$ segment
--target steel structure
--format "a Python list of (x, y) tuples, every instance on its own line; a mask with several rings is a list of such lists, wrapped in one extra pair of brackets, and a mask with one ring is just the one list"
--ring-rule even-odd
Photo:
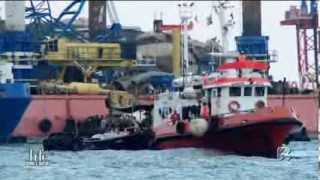
[[(76, 19), (82, 11), (85, 4), (86, 0), (74, 0), (69, 2), (69, 3), (59, 15), (60, 16), (54, 17), (52, 14), (52, 6), (54, 2), (47, 0), (29, 0), (29, 3), (26, 8), (26, 18), (30, 23), (27, 28), (27, 31), (34, 33), (41, 40), (47, 36), (64, 36), (73, 38), (85, 41), (89, 39), (89, 38), (84, 36), (81, 32), (77, 31), (73, 25)], [(113, 1), (109, 0), (104, 1), (97, 1), (89, 2), (89, 12), (94, 14), (89, 14), (89, 19), (91, 20), (89, 23), (90, 39), (93, 41), (106, 42), (117, 42), (118, 38), (120, 37), (120, 33), (122, 29), (116, 9)], [(106, 13), (108, 15), (111, 26), (108, 30), (105, 18)], [(97, 24), (96, 19), (100, 19), (103, 18), (104, 20)], [(94, 34), (94, 37), (91, 36)]]
[(285, 20), (281, 21), (280, 25), (290, 25), (296, 27), (297, 49), (298, 62), (299, 82), (299, 88), (304, 89), (310, 88), (315, 89), (315, 87), (319, 88), (319, 82), (318, 78), (319, 76), (318, 69), (319, 71), (318, 60), (318, 46), (319, 48), (317, 31), (318, 27), (318, 15), (317, 4), (316, 0), (312, 0), (310, 3), (310, 12), (308, 12), (307, 4), (305, 0), (302, 0), (301, 3), (300, 9), (296, 8), (295, 6), (291, 6), (290, 10), (286, 12)]
[(86, 0), (75, 0), (70, 2), (63, 10), (58, 17), (53, 17), (51, 8), (52, 10), (51, 2), (48, 0), (43, 0), (39, 1), (29, 0), (29, 4), (26, 8), (26, 19), (30, 21), (30, 23), (27, 30), (33, 32), (40, 40), (46, 36), (51, 36), (55, 35), (62, 36), (69, 36), (79, 38), (83, 38), (78, 36), (80, 35), (74, 30), (73, 24), (76, 19), (79, 15), (83, 8)]

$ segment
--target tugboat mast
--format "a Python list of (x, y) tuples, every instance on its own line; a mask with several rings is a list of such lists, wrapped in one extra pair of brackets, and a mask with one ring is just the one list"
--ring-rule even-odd
[(192, 8), (194, 4), (192, 1), (189, 5), (187, 2), (182, 2), (184, 3), (178, 4), (179, 8), (179, 13), (181, 21), (182, 30), (183, 34), (183, 73), (183, 77), (184, 75), (189, 73), (189, 65), (188, 46), (188, 29), (189, 19), (191, 19), (193, 14), (192, 9)]
[[(233, 12), (232, 11), (234, 7), (235, 6), (231, 5), (229, 1), (220, 1), (216, 2), (213, 2), (218, 4), (214, 5), (213, 6), (214, 11), (218, 18), (218, 20), (221, 30), (221, 37), (223, 52), (223, 54), (227, 55), (230, 51), (229, 40), (229, 36), (230, 36), (235, 24)], [(231, 62), (234, 60), (231, 60), (227, 58), (227, 62)], [(228, 14), (228, 18), (227, 16)]]

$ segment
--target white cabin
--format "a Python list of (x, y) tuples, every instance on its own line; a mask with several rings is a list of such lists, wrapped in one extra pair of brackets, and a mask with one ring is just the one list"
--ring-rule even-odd
[(205, 97), (208, 97), (208, 102), (211, 107), (210, 109), (212, 115), (217, 115), (222, 114), (233, 113), (229, 106), (233, 106), (233, 102), (239, 104), (239, 107), (233, 108), (237, 111), (245, 111), (255, 109), (258, 103), (263, 102), (266, 106), (267, 102), (267, 87), (262, 85), (241, 85), (233, 84), (235, 85), (210, 88), (205, 90)]
[[(267, 100), (268, 88), (270, 84), (269, 80), (265, 78), (265, 75), (263, 71), (257, 71), (254, 69), (264, 70), (264, 64), (257, 62), (250, 61), (245, 59), (245, 57), (241, 57), (242, 59), (240, 61), (227, 64), (224, 69), (214, 73), (204, 78), (203, 83), (203, 87), (205, 95), (205, 100), (209, 103), (210, 111), (212, 116), (252, 110), (256, 108), (263, 107), (267, 105)], [(237, 67), (234, 69), (231, 67)]]

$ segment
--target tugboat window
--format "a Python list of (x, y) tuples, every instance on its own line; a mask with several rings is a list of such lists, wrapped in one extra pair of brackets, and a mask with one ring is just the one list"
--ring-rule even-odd
[(244, 96), (252, 96), (252, 87), (244, 87)]
[(212, 91), (212, 89), (207, 89), (209, 90), (205, 91), (206, 95), (206, 97), (209, 97), (211, 95)]
[(265, 88), (263, 87), (256, 87), (255, 90), (255, 96), (264, 96), (265, 90)]
[(217, 96), (220, 97), (221, 97), (221, 88), (217, 88)]
[(230, 87), (229, 96), (233, 97), (237, 96), (241, 96), (241, 88), (239, 87)]
[(103, 48), (98, 48), (98, 58), (101, 58), (99, 59), (103, 58)]
[(213, 89), (212, 91), (212, 95), (213, 97), (217, 97), (217, 93), (216, 89)]
[(59, 51), (58, 50), (58, 40), (56, 39), (54, 40), (52, 40), (47, 43), (47, 47), (48, 51), (55, 52)]

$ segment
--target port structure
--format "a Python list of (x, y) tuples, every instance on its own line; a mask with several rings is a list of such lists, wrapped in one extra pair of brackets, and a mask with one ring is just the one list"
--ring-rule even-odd
[(40, 40), (46, 36), (51, 36), (56, 35), (73, 37), (77, 39), (83, 40), (85, 38), (79, 34), (74, 27), (73, 24), (79, 15), (81, 11), (82, 11), (86, 1), (84, 0), (75, 0), (70, 2), (57, 17), (53, 17), (52, 12), (52, 7), (50, 4), (49, 0), (44, 0), (38, 1), (30, 0), (26, 9), (26, 19), (30, 21), (27, 30), (34, 32)]
[[(85, 0), (77, 0), (71, 1), (57, 17), (53, 17), (50, 2), (47, 0), (36, 1), (30, 0), (24, 9), (24, 2), (20, 1), (6, 2), (6, 9), (10, 9), (13, 13), (11, 16), (9, 11), (6, 16), (13, 17), (5, 22), (11, 25), (0, 32), (0, 59), (7, 62), (12, 62), (16, 64), (27, 64), (34, 63), (45, 60), (42, 53), (43, 53), (42, 45), (48, 37), (63, 37), (61, 36), (73, 37), (77, 36), (76, 39), (84, 40), (73, 26), (74, 22), (79, 15), (84, 6)], [(26, 26), (24, 22), (25, 18), (28, 23)], [(13, 9), (18, 7), (18, 9)]]
[(121, 59), (121, 51), (120, 44), (116, 43), (93, 43), (73, 42), (69, 42), (65, 39), (53, 39), (48, 41), (46, 45), (46, 54), (45, 58), (49, 63), (60, 65), (64, 67), (71, 66), (75, 66), (80, 69), (84, 76), (84, 82), (89, 82), (92, 74), (99, 68), (110, 68), (114, 69), (129, 68), (136, 66), (136, 60)]
[[(291, 6), (289, 10), (285, 14), (285, 19), (279, 23), (282, 25), (291, 26), (295, 26), (296, 30), (297, 50), (298, 61), (299, 83), (299, 89), (306, 89), (310, 88), (314, 89), (319, 88), (319, 69), (318, 60), (319, 50), (318, 52), (319, 44), (318, 34), (319, 32), (318, 21), (318, 17), (317, 2), (314, 0), (310, 1), (310, 13), (308, 10), (307, 2), (304, 0), (302, 0), (301, 3), (300, 9), (295, 6)], [(312, 55), (314, 56), (312, 62)]]
[[(17, 32), (20, 36), (25, 35), (20, 40), (26, 40), (25, 47), (32, 47), (29, 42), (38, 42), (36, 48), (24, 50), (30, 52), (38, 52), (31, 57), (23, 55), (11, 56), (16, 53), (16, 49), (11, 49), (1, 54), (1, 58), (9, 62), (14, 62), (15, 64), (36, 63), (40, 61), (46, 61), (55, 65), (61, 65), (63, 68), (62, 75), (67, 66), (75, 66), (80, 69), (84, 76), (86, 81), (89, 81), (90, 77), (97, 69), (105, 68), (116, 69), (136, 67), (136, 61), (127, 59), (122, 59), (120, 56), (121, 53), (120, 44), (110, 43), (119, 37), (121, 26), (117, 12), (113, 1), (97, 1), (75, 0), (69, 2), (58, 16), (54, 17), (52, 13), (53, 6), (49, 0), (42, 0), (40, 1), (30, 0), (25, 9), (25, 17), (28, 23), (26, 31)], [(80, 30), (74, 25), (75, 21), (79, 16), (84, 7), (86, 1), (88, 2), (89, 12), (89, 26), (87, 30)], [(112, 25), (111, 29), (107, 29), (106, 20), (107, 10)], [(17, 39), (15, 35), (14, 38), (7, 38), (8, 40)], [(95, 41), (100, 43), (89, 43), (89, 41)], [(72, 39), (73, 42), (67, 40), (64, 38)], [(6, 38), (8, 33), (6, 32)]]
[[(95, 1), (77, 0), (69, 1), (61, 13), (55, 18), (52, 14), (52, 10), (53, 6), (49, 0), (29, 0), (26, 9), (26, 19), (31, 23), (27, 26), (27, 30), (34, 33), (41, 40), (47, 36), (55, 36), (72, 38), (78, 40), (85, 42), (89, 41), (106, 42), (114, 42), (120, 37), (120, 33), (122, 29), (118, 15), (113, 0)], [(86, 2), (88, 2), (89, 12), (89, 29), (85, 29), (80, 30), (75, 27), (74, 23), (79, 16), (84, 7)], [(112, 27), (108, 29), (106, 25), (107, 21), (107, 14)]]
[[(193, 29), (194, 27), (193, 22), (191, 21), (189, 22), (190, 17), (179, 17), (182, 19), (180, 24), (163, 24), (162, 15), (162, 13), (160, 19), (155, 19), (154, 22), (154, 32), (168, 32), (172, 34), (173, 39), (172, 44), (173, 44), (172, 57), (172, 61), (173, 69), (172, 71), (175, 76), (178, 77), (181, 75), (181, 68), (182, 70), (186, 66), (186, 62), (184, 61), (182, 62), (181, 52), (184, 51), (189, 51), (189, 47), (184, 45), (188, 45), (187, 40), (184, 39), (189, 35), (186, 32)], [(191, 16), (189, 15), (193, 13), (189, 9), (193, 6), (192, 2), (191, 4), (178, 4), (180, 16)], [(183, 39), (187, 42), (181, 42), (182, 37), (180, 36), (184, 35)], [(181, 50), (181, 45), (185, 49)], [(183, 57), (183, 59), (189, 58), (187, 57)], [(184, 67), (181, 67), (182, 63)], [(188, 14), (185, 13), (190, 13)]]

